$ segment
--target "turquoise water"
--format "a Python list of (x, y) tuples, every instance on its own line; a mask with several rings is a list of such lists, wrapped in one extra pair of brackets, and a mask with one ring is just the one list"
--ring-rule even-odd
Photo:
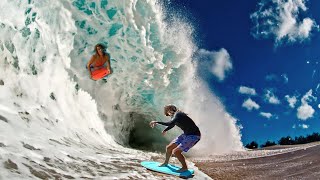
[[(36, 1), (32, 0), (21, 1), (1, 0), (0, 5), (0, 143), (1, 156), (0, 179), (52, 179), (56, 178), (93, 179), (160, 179), (141, 166), (140, 162), (160, 155), (156, 152), (163, 152), (168, 142), (181, 133), (178, 128), (174, 128), (165, 136), (161, 136), (162, 126), (152, 129), (149, 125), (150, 120), (169, 121), (163, 114), (163, 106), (167, 104), (175, 104), (182, 110), (187, 112), (199, 126), (203, 134), (202, 140), (191, 150), (189, 155), (199, 156), (212, 153), (229, 151), (241, 148), (239, 129), (235, 124), (235, 120), (226, 113), (218, 98), (214, 96), (195, 74), (196, 67), (191, 58), (197, 48), (192, 41), (193, 28), (187, 23), (173, 17), (168, 24), (163, 6), (156, 1), (136, 0), (105, 0), (101, 1), (89, 0), (70, 1), (66, 0), (52, 1), (46, 0)], [(105, 44), (110, 55), (113, 72), (105, 81), (92, 81), (85, 66), (94, 52), (94, 46), (98, 43)]]
[[(103, 121), (105, 132), (113, 137), (117, 143), (126, 146), (155, 151), (163, 151), (165, 144), (181, 132), (175, 127), (167, 137), (160, 136), (163, 127), (152, 129), (147, 125), (151, 120), (168, 121), (167, 117), (163, 116), (163, 106), (167, 104), (175, 104), (182, 110), (190, 114), (205, 133), (200, 149), (210, 144), (218, 151), (232, 150), (241, 148), (239, 129), (235, 124), (236, 120), (228, 115), (220, 101), (208, 89), (195, 74), (197, 66), (192, 57), (198, 49), (193, 40), (193, 27), (185, 20), (177, 18), (173, 12), (166, 12), (159, 1), (132, 0), (106, 1), (83, 0), (69, 1), (63, 0), (51, 2), (47, 1), (31, 1), (25, 2), (5, 2), (7, 11), (15, 11), (18, 18), (5, 16), (6, 10), (1, 14), (0, 29), (2, 36), (0, 40), (1, 58), (1, 78), (8, 83), (8, 79), (4, 72), (18, 76), (12, 83), (14, 87), (12, 92), (18, 92), (19, 97), (23, 95), (32, 99), (40, 106), (53, 100), (49, 97), (55, 96), (56, 107), (65, 107), (56, 119), (63, 117), (72, 123), (81, 117), (90, 116), (82, 120), (87, 120), (96, 115)], [(106, 81), (93, 81), (88, 77), (88, 73), (84, 67), (94, 52), (94, 46), (98, 43), (105, 44), (110, 55), (113, 74), (108, 77)], [(225, 145), (216, 145), (215, 140), (220, 141), (223, 136)], [(57, 114), (55, 108), (48, 108), (47, 113)], [(80, 96), (88, 99), (79, 101), (79, 96), (84, 92), (89, 94)], [(84, 108), (78, 104), (85, 104)]]

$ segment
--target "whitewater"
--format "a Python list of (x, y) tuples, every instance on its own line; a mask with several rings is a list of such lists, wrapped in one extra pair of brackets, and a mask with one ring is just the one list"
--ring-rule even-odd
[[(145, 179), (162, 179), (139, 166), (141, 161), (156, 159), (163, 156), (166, 144), (181, 132), (175, 127), (165, 137), (161, 136), (162, 126), (152, 129), (148, 125), (151, 120), (165, 121), (169, 120), (163, 115), (163, 105), (174, 104), (194, 119), (202, 133), (202, 140), (185, 156), (205, 158), (210, 155), (221, 154), (243, 150), (240, 129), (236, 119), (229, 114), (219, 99), (209, 88), (207, 83), (198, 74), (199, 69), (195, 55), (199, 49), (194, 38), (195, 31), (190, 23), (182, 16), (169, 11), (170, 1), (165, 3), (152, 0), (79, 0), (72, 1), (64, 0), (51, 1), (47, 0), (27, 0), (23, 1), (1, 0), (0, 5), (0, 174), (0, 179)], [(111, 66), (114, 72), (106, 80), (94, 81), (90, 79), (85, 66), (92, 55), (94, 46), (98, 43), (104, 43), (111, 56)], [(188, 162), (193, 169), (192, 163)]]

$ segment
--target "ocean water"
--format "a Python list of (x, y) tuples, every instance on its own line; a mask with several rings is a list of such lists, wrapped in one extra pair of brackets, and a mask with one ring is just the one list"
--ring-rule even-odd
[[(166, 144), (181, 132), (177, 128), (172, 130), (164, 138), (160, 133), (163, 127), (159, 126), (152, 130), (147, 124), (152, 120), (165, 121), (169, 120), (163, 115), (163, 105), (174, 104), (187, 113), (198, 125), (202, 133), (202, 139), (186, 156), (191, 157), (206, 157), (211, 155), (243, 150), (240, 128), (237, 124), (237, 120), (228, 113), (219, 99), (209, 89), (204, 81), (197, 74), (197, 62), (193, 60), (198, 48), (193, 38), (196, 33), (190, 23), (166, 8), (171, 1), (139, 0), (73, 0), (42, 1), (30, 0), (21, 1), (1, 0), (0, 5), (0, 174), (0, 179), (32, 179), (36, 178), (89, 179), (155, 179), (159, 178), (139, 166), (139, 162), (161, 156)], [(84, 65), (92, 57), (94, 45), (98, 43), (105, 44), (110, 55), (113, 72), (106, 80), (96, 81), (90, 80)]]

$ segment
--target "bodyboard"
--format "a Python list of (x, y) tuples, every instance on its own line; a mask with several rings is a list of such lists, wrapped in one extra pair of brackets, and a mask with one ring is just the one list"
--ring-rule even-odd
[(110, 72), (105, 68), (100, 68), (102, 69), (98, 69), (91, 72), (91, 76), (93, 80), (97, 80), (101, 79), (110, 74)]
[(159, 162), (149, 161), (145, 161), (141, 162), (141, 165), (146, 168), (150, 170), (166, 174), (173, 175), (180, 177), (188, 178), (193, 176), (195, 170), (189, 169), (186, 171), (179, 173), (181, 172), (177, 172), (181, 167), (170, 164), (169, 164), (166, 166), (159, 167), (160, 163)]

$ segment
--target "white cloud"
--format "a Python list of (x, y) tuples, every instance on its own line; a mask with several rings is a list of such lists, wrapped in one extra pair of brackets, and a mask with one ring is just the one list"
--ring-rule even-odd
[(280, 76), (284, 79), (284, 83), (288, 83), (289, 79), (287, 75), (288, 74), (283, 74)]
[(297, 101), (297, 97), (295, 96), (289, 97), (291, 96), (287, 95), (285, 97), (287, 101), (288, 102), (290, 107), (293, 108), (295, 108), (295, 105)]
[(265, 80), (267, 81), (271, 81), (282, 82), (286, 84), (286, 82), (287, 84), (289, 80), (287, 74), (282, 74), (279, 76), (275, 74), (268, 74), (270, 75), (266, 75)]
[(302, 120), (307, 120), (309, 118), (313, 117), (313, 115), (315, 111), (312, 107), (313, 106), (307, 105), (309, 104), (304, 104), (300, 106), (297, 110), (297, 117)]
[(302, 104), (306, 104), (313, 101), (313, 100), (317, 100), (317, 98), (312, 95), (313, 92), (311, 88), (302, 98), (301, 101)]
[(308, 129), (309, 127), (309, 125), (303, 124), (299, 124), (299, 127), (303, 129)]
[(320, 84), (318, 84), (315, 91), (318, 92), (319, 88), (320, 88)]
[(218, 77), (219, 80), (221, 81), (225, 79), (226, 73), (232, 69), (232, 63), (230, 57), (230, 56), (226, 50), (224, 49), (219, 50), (221, 51), (215, 52), (213, 53), (213, 57), (214, 61), (213, 65), (211, 68), (211, 72)]
[(280, 100), (275, 96), (271, 90), (267, 90), (266, 94), (265, 95), (265, 101), (269, 102), (271, 104), (280, 104)]
[(313, 28), (319, 29), (319, 27), (314, 20), (308, 17), (301, 17), (307, 11), (306, 2), (308, 0), (285, 0), (287, 1), (279, 0), (262, 0), (258, 5), (259, 9), (250, 16), (253, 21), (254, 21), (255, 25), (253, 29), (253, 35), (257, 38), (265, 38), (274, 37), (277, 44), (278, 43), (285, 40), (291, 42), (302, 41), (309, 38)]
[(301, 105), (297, 110), (297, 117), (301, 120), (306, 120), (312, 117), (315, 111), (312, 106), (311, 107), (308, 103), (313, 101), (317, 99), (316, 97), (312, 96), (312, 90), (310, 90), (302, 97), (301, 101)]
[(246, 108), (249, 112), (250, 111), (253, 109), (258, 109), (261, 107), (259, 105), (250, 98), (247, 99), (247, 100), (243, 102), (242, 107)]
[(304, 18), (306, 19), (303, 19), (303, 21), (298, 30), (298, 35), (304, 38), (308, 38), (310, 35), (310, 33), (312, 29), (315, 24), (315, 23), (312, 19), (308, 18)]
[(317, 70), (313, 70), (312, 78), (314, 78), (316, 71)]
[(241, 86), (240, 85), (239, 90), (238, 92), (242, 94), (246, 94), (256, 96), (254, 95), (258, 95), (257, 94), (254, 88), (250, 88), (245, 86)]
[[(303, 129), (307, 129), (311, 126), (304, 124), (299, 124), (298, 127)], [(294, 129), (298, 128), (297, 127), (295, 123), (292, 127)]]
[(264, 78), (268, 81), (278, 81), (279, 80), (277, 75), (273, 74), (270, 74), (268, 75)]
[(269, 119), (273, 116), (272, 115), (271, 113), (261, 112), (260, 111), (260, 115), (268, 119)]
[(199, 50), (199, 55), (200, 53), (203, 62), (202, 63), (202, 67), (205, 68), (209, 68), (209, 71), (218, 78), (219, 81), (223, 81), (226, 77), (228, 72), (229, 73), (232, 69), (233, 67), (231, 59), (229, 54), (226, 49), (223, 48), (218, 51), (212, 51), (214, 52), (208, 51), (203, 49)]

